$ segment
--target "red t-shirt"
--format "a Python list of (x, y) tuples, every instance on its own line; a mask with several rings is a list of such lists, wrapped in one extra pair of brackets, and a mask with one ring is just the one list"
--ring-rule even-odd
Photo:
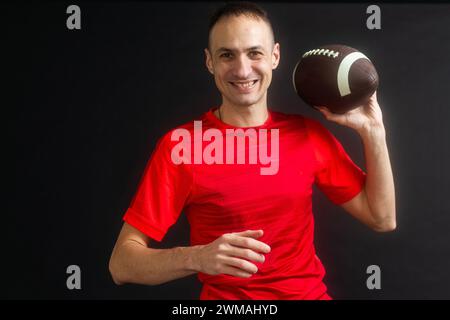
[[(349, 201), (363, 189), (366, 174), (351, 160), (335, 137), (318, 121), (299, 115), (290, 115), (269, 110), (269, 116), (264, 124), (253, 129), (279, 129), (278, 173), (271, 175), (262, 175), (260, 170), (264, 165), (249, 162), (229, 164), (193, 164), (194, 139), (191, 140), (192, 148), (191, 163), (174, 164), (171, 157), (171, 150), (180, 140), (171, 141), (173, 129), (161, 138), (152, 154), (135, 195), (123, 219), (128, 223), (155, 240), (161, 241), (169, 228), (176, 222), (182, 211), (186, 214), (191, 228), (190, 245), (208, 244), (225, 233), (243, 231), (251, 229), (264, 229), (264, 234), (259, 240), (271, 246), (271, 252), (265, 255), (265, 263), (256, 263), (259, 271), (249, 278), (240, 278), (223, 274), (215, 276), (199, 273), (198, 278), (203, 284), (200, 299), (331, 299), (326, 293), (327, 289), (322, 280), (326, 272), (314, 249), (314, 222), (312, 208), (312, 186), (314, 182), (331, 202), (338, 205)], [(201, 116), (202, 130), (217, 128), (225, 135), (225, 129), (238, 129), (219, 120), (211, 109)], [(194, 137), (194, 121), (175, 128), (184, 129)], [(203, 148), (211, 142), (202, 141)], [(185, 161), (187, 154), (179, 154)], [(270, 133), (266, 143), (271, 144)], [(248, 154), (249, 143), (245, 148)]]

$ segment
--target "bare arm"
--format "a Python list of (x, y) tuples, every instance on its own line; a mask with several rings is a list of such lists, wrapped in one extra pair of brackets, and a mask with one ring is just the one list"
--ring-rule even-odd
[(257, 272), (257, 267), (248, 260), (263, 262), (265, 257), (260, 253), (266, 253), (270, 251), (270, 247), (255, 239), (262, 235), (262, 230), (248, 231), (226, 234), (207, 245), (184, 247), (177, 247), (170, 249), (157, 249), (148, 247), (150, 239), (140, 231), (125, 222), (112, 253), (109, 264), (109, 269), (115, 283), (119, 285), (127, 283), (133, 283), (149, 285), (156, 285), (191, 275), (198, 272), (203, 272), (209, 274), (227, 274), (239, 277), (248, 277)]
[(385, 133), (382, 127), (371, 132), (361, 133), (364, 146), (367, 172), (366, 183), (362, 192), (351, 200), (341, 205), (345, 210), (364, 223), (376, 231), (382, 232), (391, 231), (396, 228), (395, 197), (395, 190), (393, 178), (386, 141), (384, 137)]
[(363, 142), (365, 155), (367, 173), (366, 182), (364, 189), (358, 196), (342, 205), (344, 209), (376, 231), (390, 231), (396, 229), (396, 215), (394, 182), (386, 140), (386, 134), (382, 118), (382, 114), (375, 92), (366, 105), (357, 108), (342, 115), (337, 115), (330, 112), (325, 108), (318, 108), (327, 119), (342, 125), (355, 129), (361, 137)]
[(190, 275), (195, 273), (190, 260), (192, 256), (191, 252), (195, 248), (179, 247), (171, 249), (156, 249), (148, 247), (150, 240), (147, 236), (135, 228), (125, 222), (112, 253), (109, 264), (109, 269), (113, 279), (116, 284), (135, 283), (151, 285), (155, 285)]

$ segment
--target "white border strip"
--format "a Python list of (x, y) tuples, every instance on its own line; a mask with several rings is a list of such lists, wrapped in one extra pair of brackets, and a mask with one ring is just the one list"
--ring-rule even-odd
[(354, 62), (359, 59), (366, 59), (370, 61), (363, 53), (359, 52), (353, 52), (344, 57), (339, 66), (337, 74), (337, 81), (338, 87), (341, 97), (345, 96), (351, 93), (348, 76), (351, 67)]

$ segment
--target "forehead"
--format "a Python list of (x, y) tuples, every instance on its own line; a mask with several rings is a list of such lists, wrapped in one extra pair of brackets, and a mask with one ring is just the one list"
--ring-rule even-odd
[(264, 20), (253, 17), (249, 17), (243, 15), (239, 16), (226, 17), (219, 20), (210, 32), (210, 42), (211, 50), (214, 51), (218, 48), (223, 47), (232, 49), (236, 49), (260, 46), (269, 50), (272, 42), (272, 36), (270, 27)]

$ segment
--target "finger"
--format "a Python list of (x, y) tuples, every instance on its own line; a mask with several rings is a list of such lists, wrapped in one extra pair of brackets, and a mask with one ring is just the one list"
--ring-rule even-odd
[(370, 101), (372, 104), (377, 104), (378, 103), (376, 95), (374, 94), (375, 95), (371, 96)]
[(342, 124), (343, 115), (341, 114), (336, 114), (330, 111), (329, 110), (328, 108), (324, 107), (320, 107), (319, 110), (324, 116), (327, 120), (335, 122), (339, 124)]
[(264, 234), (263, 230), (259, 229), (260, 230), (247, 230), (245, 231), (232, 233), (232, 234), (245, 237), (259, 238), (260, 237)]
[(248, 273), (253, 274), (257, 272), (258, 270), (257, 266), (250, 262), (246, 260), (234, 257), (227, 256), (223, 258), (224, 265), (228, 265), (237, 268)]
[(371, 99), (374, 99), (372, 100), (377, 101), (377, 91), (375, 91), (371, 97)]
[(230, 250), (229, 248), (226, 253), (227, 255), (242, 258), (253, 261), (257, 262), (262, 263), (265, 261), (265, 256), (250, 249), (246, 249), (232, 246), (230, 246)]
[(223, 265), (222, 268), (221, 273), (233, 276), (244, 278), (248, 278), (252, 276), (252, 273), (249, 273), (242, 270), (238, 268), (233, 267), (228, 265)]
[(318, 107), (317, 109), (322, 113), (325, 115), (329, 115), (334, 114), (326, 107)]
[(270, 252), (271, 248), (265, 243), (249, 237), (245, 237), (234, 235), (230, 238), (229, 242), (230, 244), (238, 247), (245, 248), (253, 250), (257, 252), (267, 253)]
[(326, 117), (328, 117), (331, 113), (327, 107), (321, 106), (315, 106), (315, 110), (316, 109)]

